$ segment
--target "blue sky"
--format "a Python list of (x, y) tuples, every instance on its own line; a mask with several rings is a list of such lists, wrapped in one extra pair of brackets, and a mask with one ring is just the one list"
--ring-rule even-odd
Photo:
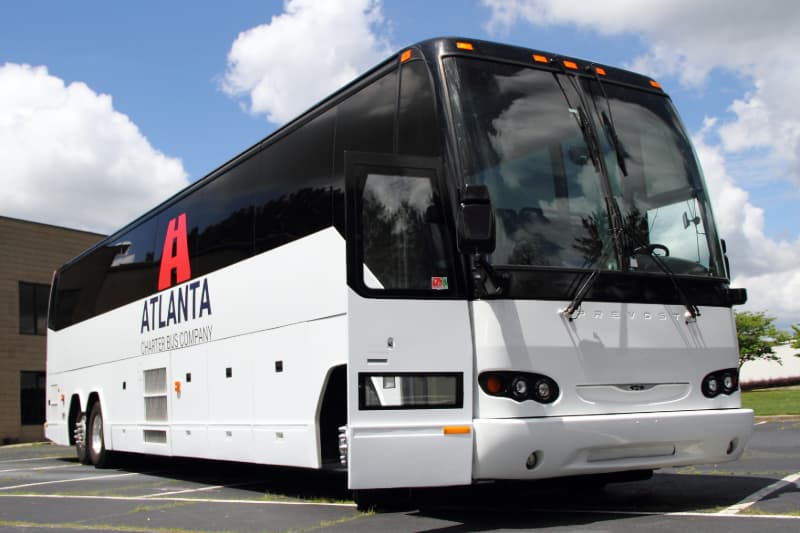
[(657, 0), (647, 1), (515, 0), (435, 1), (319, 0), (210, 2), (181, 0), (144, 2), (18, 2), (5, 4), (0, 22), (0, 169), (6, 199), (0, 199), (0, 214), (109, 232), (191, 181), (196, 180), (274, 130), (277, 123), (289, 118), (364, 69), (408, 44), (433, 36), (454, 35), (502, 41), (635, 69), (656, 77), (671, 95), (695, 141), (711, 189), (718, 222), (732, 249), (735, 282), (750, 289), (752, 306), (793, 322), (800, 322), (800, 218), (794, 209), (800, 199), (800, 112), (791, 100), (800, 90), (800, 64), (794, 54), (800, 47), (800, 2), (777, 0), (754, 6), (742, 0)]

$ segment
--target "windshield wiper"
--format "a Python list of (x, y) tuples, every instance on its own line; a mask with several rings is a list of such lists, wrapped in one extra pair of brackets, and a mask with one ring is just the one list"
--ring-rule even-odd
[(639, 254), (646, 253), (652, 258), (654, 263), (667, 275), (680, 299), (682, 304), (686, 309), (685, 320), (687, 324), (696, 322), (697, 317), (702, 316), (698, 307), (690, 301), (674, 273), (664, 261), (654, 252), (654, 248), (649, 245), (639, 243), (637, 239), (629, 234), (630, 237), (637, 241), (638, 246), (633, 251), (634, 254)]
[(615, 127), (609, 99), (601, 79), (598, 74), (593, 64), (588, 68), (593, 74), (596, 81), (602, 93), (606, 106), (607, 110), (600, 113), (602, 121), (605, 127), (607, 136), (611, 144), (614, 148), (619, 168), (626, 178), (628, 175), (627, 166), (624, 158), (628, 155), (623, 148)]
[(571, 301), (567, 306), (558, 310), (559, 314), (567, 317), (570, 322), (575, 319), (580, 308), (583, 300), (591, 287), (599, 276), (600, 272), (600, 268), (595, 268), (589, 273)]
[(611, 143), (615, 150), (618, 165), (624, 176), (627, 177), (628, 173), (625, 158), (626, 154), (622, 147), (613, 122), (613, 118), (610, 118), (610, 106), (608, 116), (604, 110), (600, 113)]
[(590, 126), (588, 117), (583, 109), (581, 105), (573, 106), (557, 74), (554, 74), (554, 78), (566, 102), (568, 110), (574, 117), (581, 132), (588, 150), (594, 167), (597, 172), (600, 172), (600, 151), (590, 130)]

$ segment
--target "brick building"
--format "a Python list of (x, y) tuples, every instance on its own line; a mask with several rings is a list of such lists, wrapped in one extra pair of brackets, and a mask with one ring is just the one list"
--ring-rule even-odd
[(49, 290), (53, 270), (101, 239), (103, 235), (0, 216), (0, 444), (42, 440), (45, 405), (46, 332)]

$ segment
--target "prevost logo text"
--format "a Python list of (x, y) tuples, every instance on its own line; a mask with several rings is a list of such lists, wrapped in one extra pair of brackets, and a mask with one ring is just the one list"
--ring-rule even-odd
[[(208, 281), (205, 277), (175, 288), (167, 292), (163, 292), (144, 300), (140, 329), (140, 333), (150, 332), (212, 314), (210, 291)], [(182, 213), (168, 222), (161, 257), (158, 284), (158, 290), (162, 291), (191, 279), (191, 268), (188, 249), (187, 232), (187, 213)]]

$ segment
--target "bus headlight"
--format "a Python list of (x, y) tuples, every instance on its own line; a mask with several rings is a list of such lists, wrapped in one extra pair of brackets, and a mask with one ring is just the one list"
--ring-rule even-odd
[(545, 404), (554, 402), (559, 397), (559, 388), (554, 380), (544, 375), (524, 372), (500, 371), (488, 371), (480, 374), (478, 378), (479, 385), (483, 392), (491, 396), (509, 398), (519, 402), (530, 400)]
[(702, 382), (701, 387), (704, 397), (713, 398), (720, 394), (730, 395), (738, 390), (738, 369), (722, 369), (711, 373), (705, 376)]
[(553, 395), (553, 389), (551, 385), (547, 379), (541, 379), (536, 382), (535, 389), (535, 396), (536, 400), (542, 403), (548, 403), (551, 399)]
[(527, 380), (523, 377), (516, 377), (512, 383), (512, 394), (515, 398), (519, 400), (526, 399), (528, 395), (528, 384)]

